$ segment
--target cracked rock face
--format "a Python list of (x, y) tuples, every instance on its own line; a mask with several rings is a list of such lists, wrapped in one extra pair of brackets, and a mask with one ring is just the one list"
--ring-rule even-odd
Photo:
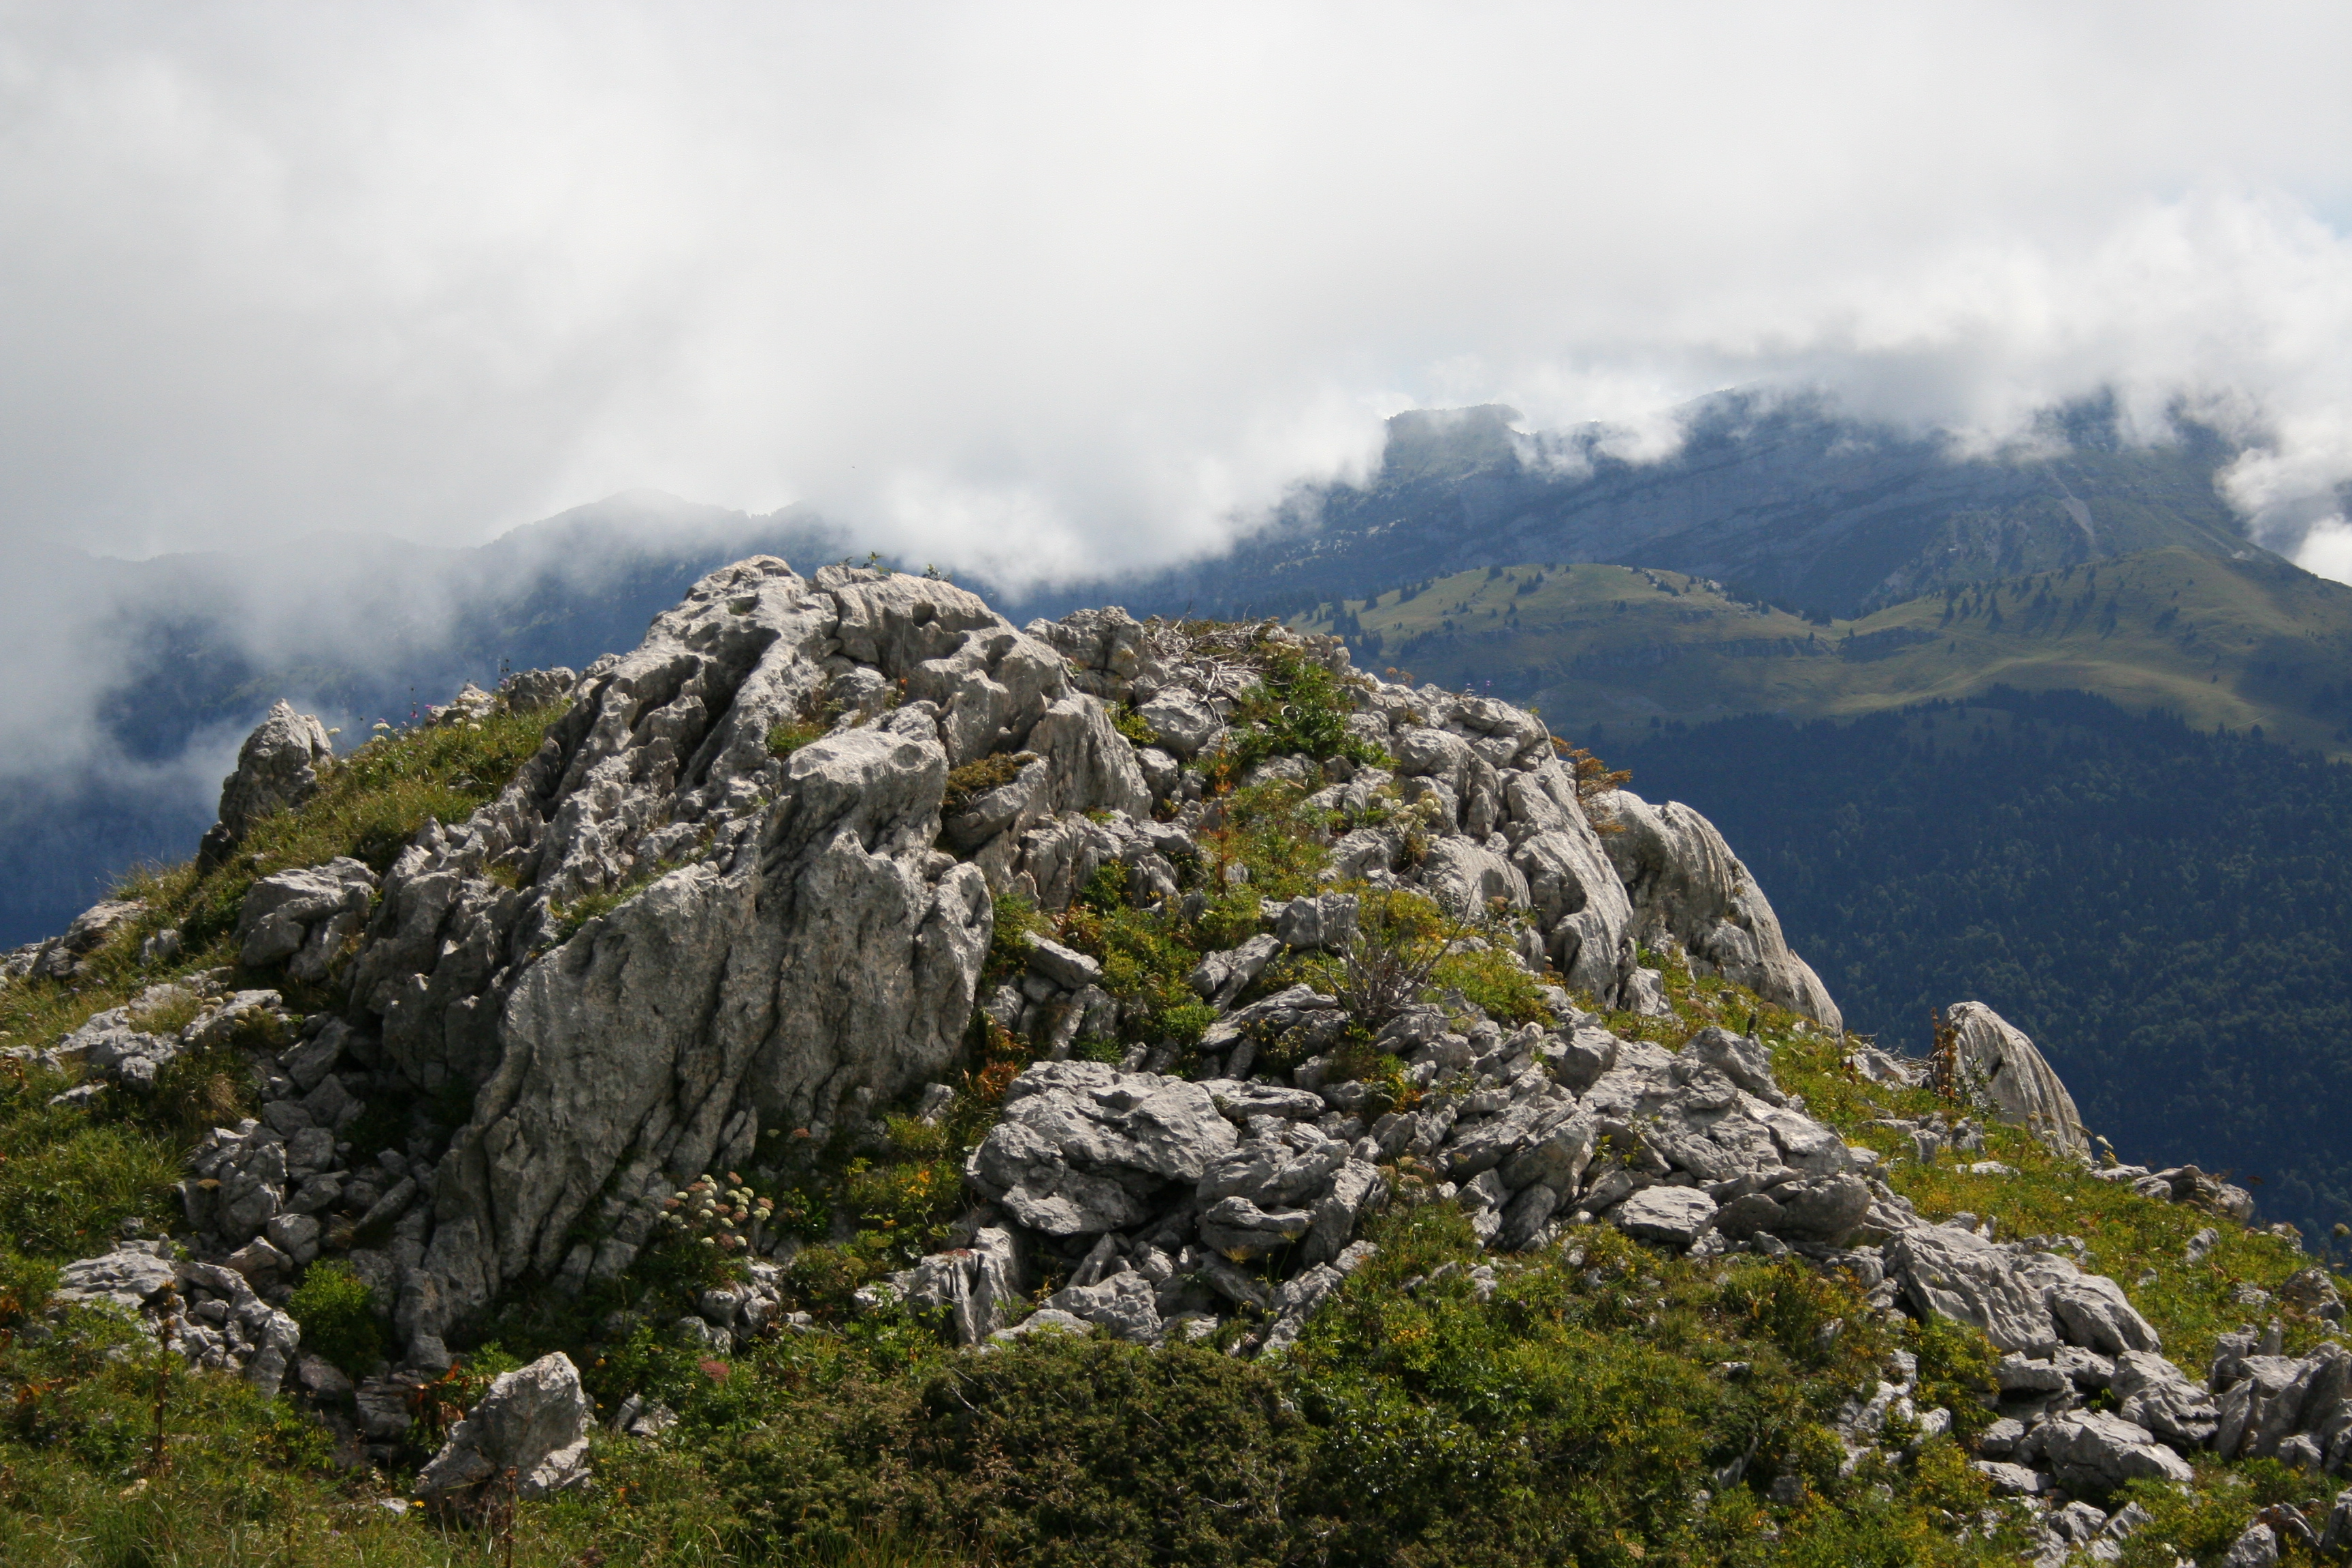
[(446, 1443), (417, 1478), (418, 1494), (433, 1500), (492, 1486), (512, 1471), (516, 1496), (533, 1500), (583, 1482), (588, 1479), (588, 1436), (593, 1407), (570, 1357), (559, 1352), (495, 1379), (480, 1402), (451, 1431)]
[(1991, 1104), (2000, 1121), (2028, 1128), (2050, 1149), (2090, 1160), (2090, 1140), (2067, 1089), (2029, 1038), (1980, 1002), (1965, 1002), (1948, 1008), (1948, 1020), (1957, 1033), (1959, 1065), (1972, 1089)]
[(247, 891), (237, 923), (241, 963), (249, 970), (284, 963), (293, 979), (314, 982), (323, 979), (345, 943), (358, 935), (367, 923), (378, 879), (369, 868), (356, 859), (339, 858), (321, 866), (292, 869), (264, 878)]
[(1816, 974), (1789, 948), (1776, 915), (1755, 879), (1705, 816), (1679, 802), (1656, 806), (1622, 789), (1612, 796), (1622, 832), (1605, 839), (1606, 848), (1633, 903), (1633, 940), (1654, 947), (1668, 937), (1686, 949), (1696, 967), (1704, 964), (1773, 1003), (1835, 1029), (1843, 1027), (1841, 1015)]
[(332, 742), (318, 718), (298, 713), (289, 702), (280, 700), (242, 745), (236, 770), (223, 783), (216, 824), (205, 833), (198, 855), (200, 866), (210, 867), (226, 858), (259, 818), (300, 805), (317, 790), (320, 766), (332, 762)]
[[(1042, 740), (1092, 781), (1065, 787), (1081, 811), (1129, 779), (1092, 752), (1102, 733), (1126, 752), (1093, 699), (1066, 692), (1059, 660), (961, 589), (925, 579), (829, 568), (812, 584), (772, 558), (756, 558), (709, 576), (629, 657), (590, 668), (541, 752), (498, 800), (453, 830), (425, 836), (395, 863), (352, 980), (355, 1002), (381, 1017), (384, 1054), (415, 1081), (478, 1084), (473, 1116), (443, 1161), (430, 1251), (397, 1319), (404, 1333), (435, 1333), (520, 1276), (572, 1267), (565, 1234), (596, 1203), (617, 1240), (575, 1266), (618, 1268), (648, 1231), (652, 1196), (713, 1165), (745, 1161), (762, 1131), (825, 1127), (848, 1096), (887, 1099), (944, 1071), (966, 1028), (994, 916), (982, 872), (935, 850), (947, 774), (961, 750)], [(777, 757), (770, 731), (845, 706), (830, 733)], [(584, 921), (566, 909), (593, 896), (614, 906)]]

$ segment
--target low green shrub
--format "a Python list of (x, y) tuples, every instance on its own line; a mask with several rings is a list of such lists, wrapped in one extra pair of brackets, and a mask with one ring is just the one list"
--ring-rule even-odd
[(286, 1308), (301, 1327), (303, 1349), (326, 1360), (356, 1379), (370, 1374), (385, 1351), (372, 1287), (341, 1261), (320, 1260), (307, 1268)]
[(1038, 760), (1034, 752), (1003, 753), (999, 752), (980, 758), (950, 771), (942, 804), (943, 816), (953, 816), (964, 809), (971, 800), (1013, 781), (1026, 765)]
[(1221, 781), (1235, 781), (1258, 763), (1277, 755), (1302, 754), (1317, 761), (1339, 756), (1360, 764), (1380, 765), (1390, 761), (1382, 749), (1350, 731), (1346, 722), (1351, 707), (1339, 677), (1297, 650), (1276, 643), (1260, 643), (1255, 651), (1261, 672), (1261, 679), (1235, 703), (1226, 748), (1210, 761)]
[(1553, 1016), (1541, 993), (1546, 982), (1522, 966), (1510, 952), (1492, 945), (1484, 951), (1451, 952), (1436, 960), (1428, 978), (1432, 993), (1456, 992), (1498, 1022), (1514, 1026), (1533, 1022), (1549, 1023)]
[(1138, 748), (1157, 746), (1160, 738), (1158, 733), (1131, 706), (1120, 705), (1113, 709), (1113, 724), (1119, 734)]

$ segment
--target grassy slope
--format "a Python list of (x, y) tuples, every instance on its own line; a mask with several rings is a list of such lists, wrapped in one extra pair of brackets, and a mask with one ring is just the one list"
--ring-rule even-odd
[[(1600, 1226), (1539, 1256), (1484, 1258), (1454, 1210), (1403, 1168), (1400, 1201), (1373, 1227), (1383, 1254), (1339, 1293), (1286, 1363), (1236, 1363), (1213, 1350), (1040, 1342), (980, 1358), (945, 1349), (913, 1321), (858, 1319), (841, 1336), (774, 1336), (719, 1364), (632, 1342), (627, 1377), (677, 1407), (683, 1424), (659, 1445), (597, 1436), (597, 1489), (519, 1511), (514, 1561), (526, 1563), (1263, 1563), (1974, 1564), (2017, 1561), (2022, 1538), (1996, 1516), (1958, 1447), (1935, 1438), (1910, 1462), (1869, 1459), (1845, 1476), (1827, 1421), (1896, 1347), (1919, 1354), (1927, 1395), (1975, 1430), (1989, 1352), (1970, 1333), (1878, 1321), (1843, 1278), (1748, 1256), (1706, 1264), (1661, 1256)], [(224, 1376), (176, 1373), (165, 1389), (163, 1465), (152, 1461), (157, 1362), (95, 1316), (64, 1336), (0, 1341), (0, 1381), (16, 1392), (0, 1427), (0, 1563), (122, 1565), (164, 1563), (418, 1565), (500, 1563), (508, 1551), (499, 1524), (391, 1512), (381, 1481), (335, 1467), (323, 1433)], [(2208, 1215), (2141, 1199), (2049, 1158), (2019, 1131), (1991, 1128), (1987, 1152), (2018, 1172), (1991, 1177), (1896, 1160), (1889, 1179), (1929, 1215), (1989, 1215), (2002, 1236), (2079, 1236), (2191, 1368), (2245, 1313), (2228, 1300), (2241, 1281), (2274, 1289), (2303, 1260), (2285, 1242), (2233, 1226), (2201, 1265), (2182, 1262), (2181, 1247)], [(1757, 1023), (1785, 1083), (1855, 1141), (1896, 1152), (1870, 1119), (1944, 1108), (1927, 1091), (1874, 1089), (1843, 1071), (1836, 1042), (1734, 988), (1669, 968), (1674, 1018), (1613, 1017), (1612, 1027), (1675, 1045), (1705, 1022)], [(2197, 1487), (2129, 1489), (2158, 1518), (2123, 1563), (2171, 1564), (2173, 1547), (2210, 1563), (2257, 1506), (2312, 1489), (2276, 1464), (2200, 1460)], [(1759, 1489), (1774, 1474), (1803, 1479), (1795, 1502), (1768, 1504)], [(1483, 1300), (1465, 1270), (1491, 1261), (1499, 1287)], [(1745, 1453), (1748, 1483), (1726, 1484), (1715, 1472)], [(2319, 1325), (2290, 1320), (2290, 1350), (2314, 1342)], [(477, 1373), (514, 1359), (486, 1351)]]
[[(1343, 606), (1381, 646), (1359, 662), (1399, 667), (1449, 686), (1492, 681), (1496, 693), (1538, 701), (1555, 726), (1572, 731), (1656, 716), (1693, 721), (1758, 710), (1801, 717), (1845, 717), (1936, 698), (1962, 699), (2002, 683), (2028, 690), (2091, 689), (2132, 709), (2168, 708), (2199, 728), (2263, 729), (2271, 740), (2352, 756), (2344, 726), (2352, 710), (2352, 589), (2276, 563), (2224, 559), (2173, 548), (2028, 576), (1988, 589), (1919, 598), (1856, 620), (1813, 625), (1783, 611), (1744, 604), (1683, 574), (1589, 564), (1466, 573), (1438, 580), (1409, 600), (1395, 591)], [(1326, 605), (1302, 626), (1328, 631), (1337, 617)]]
[[(446, 1397), (458, 1405), (492, 1369), (561, 1343), (580, 1358), (601, 1400), (642, 1389), (672, 1404), (682, 1424), (658, 1445), (597, 1436), (595, 1490), (519, 1510), (510, 1543), (501, 1523), (386, 1510), (387, 1479), (338, 1467), (325, 1436), (288, 1403), (264, 1403), (231, 1378), (177, 1371), (96, 1315), (55, 1332), (38, 1310), (49, 1273), (131, 1213), (167, 1219), (164, 1184), (194, 1128), (152, 1108), (48, 1109), (53, 1083), (34, 1073), (0, 1087), (0, 1206), (21, 1205), (68, 1152), (87, 1187), (64, 1225), (12, 1229), (0, 1319), (0, 1562), (52, 1564), (334, 1564), (806, 1563), (1971, 1563), (2016, 1560), (2013, 1532), (1963, 1534), (1988, 1500), (1955, 1445), (1932, 1439), (1915, 1460), (1841, 1470), (1826, 1420), (1903, 1343), (1919, 1353), (1930, 1396), (1976, 1424), (1986, 1349), (1969, 1335), (1876, 1321), (1844, 1280), (1749, 1256), (1706, 1263), (1660, 1257), (1602, 1227), (1542, 1256), (1486, 1260), (1419, 1171), (1393, 1171), (1402, 1198), (1374, 1228), (1383, 1256), (1345, 1288), (1286, 1362), (1236, 1362), (1213, 1349), (1038, 1343), (982, 1357), (950, 1352), (914, 1321), (840, 1315), (845, 1287), (891, 1258), (864, 1242), (811, 1249), (839, 1267), (794, 1271), (802, 1302), (841, 1332), (773, 1336), (720, 1363), (651, 1333), (598, 1345), (583, 1330), (604, 1307), (519, 1300)], [(2303, 1260), (2282, 1240), (2233, 1228), (2201, 1267), (2179, 1260), (2201, 1215), (2145, 1201), (2047, 1160), (2017, 1132), (1993, 1129), (1989, 1152), (2021, 1173), (2002, 1178), (1899, 1163), (1891, 1180), (1933, 1216), (1967, 1208), (2011, 1235), (2080, 1235), (2191, 1366), (2241, 1313), (2228, 1296), (2241, 1280), (2273, 1289)], [(463, 809), (527, 754), (534, 723), (394, 738), (255, 845), (264, 864), (395, 844), (427, 811)], [(1705, 1022), (1753, 1025), (1772, 1047), (1784, 1082), (1854, 1140), (1893, 1146), (1868, 1121), (1932, 1108), (1925, 1092), (1872, 1089), (1842, 1071), (1836, 1044), (1738, 990), (1669, 970), (1675, 1016), (1611, 1024), (1674, 1045)], [(2210, 1559), (2256, 1504), (2302, 1494), (2278, 1467), (2204, 1465), (2192, 1494), (2139, 1489), (2158, 1521), (2123, 1561), (2170, 1563), (2173, 1544)], [(952, 1168), (986, 1120), (960, 1112), (929, 1147), (811, 1171), (808, 1195), (887, 1227), (896, 1206), (917, 1231), (950, 1194), (898, 1194), (929, 1162)], [(19, 1038), (47, 1037), (142, 982), (123, 937), (79, 994), (11, 989), (6, 1021)], [(184, 869), (148, 880), (157, 914), (187, 922), (205, 961), (224, 956), (218, 922), (256, 869), (248, 859), (202, 879)], [(1221, 849), (1252, 867), (1252, 889), (1310, 871), (1319, 849), (1297, 816), (1271, 810), (1235, 828)], [(1152, 916), (1108, 905), (1062, 927), (1071, 939), (1142, 956)], [(641, 1269), (630, 1303), (655, 1323), (686, 1310), (698, 1278)], [(1774, 1474), (1803, 1480), (1794, 1502), (1767, 1504), (1759, 1489)], [(1495, 1262), (1498, 1287), (1483, 1300), (1467, 1268)], [(1717, 1473), (1745, 1454), (1746, 1482)]]

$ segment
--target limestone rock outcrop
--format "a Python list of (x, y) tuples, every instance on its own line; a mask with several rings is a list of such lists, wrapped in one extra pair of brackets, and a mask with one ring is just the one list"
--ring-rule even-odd
[(1679, 802), (1654, 806), (1629, 791), (1618, 790), (1611, 797), (1615, 820), (1624, 830), (1605, 839), (1606, 848), (1633, 903), (1633, 936), (1642, 945), (1680, 944), (1693, 960), (1771, 1001), (1835, 1029), (1843, 1026), (1840, 1013), (1814, 972), (1790, 950), (1776, 916), (1754, 878), (1705, 816)]
[(242, 745), (236, 770), (224, 780), (216, 824), (205, 834), (198, 853), (199, 865), (209, 868), (226, 858), (259, 818), (301, 804), (318, 789), (320, 767), (332, 763), (332, 741), (318, 718), (297, 712), (289, 702), (280, 700)]
[[(654, 1197), (713, 1165), (748, 1161), (763, 1135), (825, 1130), (945, 1071), (967, 1028), (994, 914), (989, 877), (1009, 885), (1083, 878), (1118, 846), (1097, 842), (1087, 814), (1141, 815), (1150, 800), (1139, 763), (1097, 698), (1074, 688), (1066, 656), (949, 583), (835, 566), (805, 580), (775, 558), (754, 558), (709, 576), (631, 652), (583, 671), (538, 757), (468, 822), (429, 829), (395, 861), (350, 976), (358, 1027), (380, 1030), (382, 1059), (412, 1083), (473, 1087), (475, 1113), (443, 1160), (430, 1249), (400, 1284), (402, 1332), (431, 1335), (523, 1275), (623, 1268), (649, 1230)], [(1041, 759), (1035, 793), (964, 859), (939, 848), (949, 773), (992, 753), (1026, 751)], [(583, 1214), (608, 1231), (602, 1249), (564, 1240)]]
[(53, 1313), (75, 1307), (106, 1307), (130, 1315), (193, 1365), (237, 1373), (265, 1395), (276, 1395), (294, 1361), (301, 1332), (294, 1319), (262, 1299), (243, 1274), (233, 1268), (184, 1258), (169, 1241), (124, 1241), (109, 1253), (67, 1264), (48, 1301)]
[(2000, 1121), (2028, 1128), (2048, 1147), (2087, 1162), (2092, 1154), (2089, 1139), (2069, 1091), (2029, 1038), (1980, 1002), (1963, 1002), (1948, 1009), (1947, 1024), (1954, 1032), (1958, 1067), (1969, 1090), (1989, 1103)]
[(482, 1398), (450, 1432), (446, 1443), (417, 1478), (418, 1495), (432, 1500), (503, 1485), (511, 1476), (515, 1497), (538, 1500), (587, 1480), (592, 1404), (569, 1357), (558, 1352), (494, 1379)]
[[(1356, 884), (1419, 889), (1456, 914), (1512, 913), (1509, 960), (1612, 1005), (1642, 996), (1633, 945), (1651, 928), (1708, 964), (1836, 1016), (1714, 830), (1684, 807), (1622, 806), (1663, 823), (1627, 861), (1601, 838), (1539, 719), (1507, 704), (1359, 677), (1339, 642), (1258, 627), (1234, 641), (1098, 609), (1017, 629), (969, 592), (933, 578), (754, 557), (709, 575), (629, 653), (462, 692), (429, 722), (476, 725), (502, 710), (550, 711), (545, 741), (495, 799), (461, 822), (428, 823), (380, 877), (352, 859), (272, 873), (248, 890), (236, 929), (244, 964), (346, 986), (349, 1006), (255, 1055), (264, 1114), (209, 1136), (183, 1194), (196, 1238), (267, 1283), (332, 1251), (373, 1283), (414, 1364), (441, 1364), (445, 1340), (520, 1280), (577, 1287), (628, 1267), (670, 1193), (714, 1168), (757, 1167), (801, 1138), (823, 1140), (957, 1067), (977, 1009), (1037, 1051), (970, 1172), (987, 1237), (902, 1285), (987, 1338), (1031, 1248), (1156, 1247), (1172, 1257), (1286, 1258), (1299, 1321), (1388, 1189), (1378, 1164), (1401, 1154), (1431, 1161), (1491, 1245), (1519, 1247), (1658, 1186), (1625, 1216), (1673, 1210), (1675, 1245), (1842, 1244), (1872, 1205), (1839, 1141), (1793, 1110), (1731, 1036), (1681, 1059), (1611, 1036), (1554, 989), (1551, 1025), (1507, 1031), (1480, 1017), (1412, 1007), (1382, 1034), (1417, 1086), (1450, 1091), (1428, 1110), (1390, 1111), (1371, 1086), (1331, 1076), (1327, 1053), (1349, 1023), (1336, 998), (1300, 984), (1256, 994), (1278, 954), (1347, 952), (1360, 931)], [(1251, 777), (1291, 780), (1341, 819), (1324, 895), (1265, 903), (1259, 933), (1202, 962), (1192, 981), (1219, 1018), (1198, 1042), (1130, 1038), (1135, 1012), (1087, 955), (1039, 941), (1017, 982), (978, 994), (1000, 897), (1061, 910), (1108, 869), (1147, 908), (1191, 897), (1225, 810), (1203, 774), (1269, 637), (1331, 672), (1374, 763), (1276, 754)], [(281, 704), (247, 742), (207, 852), (216, 858), (264, 815), (300, 804), (331, 756), (323, 729)], [(213, 1023), (150, 1035), (144, 1008), (96, 1018), (76, 1045), (100, 1080), (137, 1088)], [(423, 1118), (383, 1150), (343, 1147), (363, 1108), (384, 1100), (471, 1104), (454, 1134)], [(1146, 1323), (1134, 1289), (1106, 1259), (1059, 1310), (1081, 1322)], [(1253, 1067), (1276, 1042), (1298, 1068), (1274, 1085)], [(1128, 704), (1157, 741), (1139, 747), (1113, 719)], [(1063, 1059), (1119, 1040), (1118, 1067)], [(1153, 1298), (1163, 1322), (1205, 1307)]]

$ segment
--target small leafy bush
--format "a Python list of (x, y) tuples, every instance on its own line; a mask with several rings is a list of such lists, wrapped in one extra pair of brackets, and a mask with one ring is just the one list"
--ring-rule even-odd
[(1228, 783), (1271, 756), (1300, 753), (1318, 761), (1337, 756), (1362, 764), (1377, 765), (1388, 760), (1385, 751), (1348, 730), (1349, 703), (1339, 678), (1296, 649), (1276, 643), (1261, 643), (1256, 649), (1262, 678), (1234, 706), (1231, 735), (1218, 763)]
[(815, 687), (803, 695), (793, 715), (772, 724), (764, 740), (772, 756), (784, 758), (829, 733), (842, 710), (841, 704), (828, 700), (824, 687)]
[(829, 725), (808, 721), (784, 720), (771, 725), (765, 738), (767, 748), (771, 755), (780, 758), (787, 757), (829, 732)]
[(324, 1259), (309, 1267), (288, 1304), (288, 1310), (301, 1327), (301, 1345), (356, 1379), (369, 1374), (383, 1353), (383, 1339), (376, 1313), (373, 1289), (344, 1263)]
[(1550, 1021), (1551, 1013), (1542, 995), (1543, 981), (1520, 965), (1510, 953), (1492, 945), (1485, 950), (1445, 953), (1433, 967), (1428, 979), (1433, 989), (1455, 991), (1499, 1022), (1512, 1025)]
[(963, 810), (972, 800), (1013, 781), (1026, 765), (1038, 760), (1032, 752), (999, 753), (982, 757), (954, 769), (949, 773), (942, 805), (943, 816), (952, 816)]
[(1012, 980), (1026, 971), (1031, 949), (1030, 937), (1051, 934), (1053, 926), (1027, 896), (1010, 890), (995, 896), (990, 947), (982, 970), (982, 986), (1000, 984)]
[(1223, 825), (1200, 836), (1210, 879), (1222, 889), (1235, 867), (1246, 874), (1245, 884), (1232, 894), (1255, 924), (1257, 899), (1287, 899), (1321, 890), (1316, 876), (1329, 863), (1330, 815), (1306, 804), (1309, 792), (1295, 782), (1275, 780), (1233, 791), (1222, 800)]
[(1113, 710), (1113, 725), (1121, 736), (1139, 748), (1150, 747), (1159, 744), (1160, 736), (1134, 708), (1122, 705)]
[(1401, 889), (1365, 889), (1359, 895), (1358, 933), (1345, 953), (1338, 981), (1338, 999), (1362, 1028), (1375, 1032), (1404, 1008), (1419, 1000), (1447, 957), (1446, 948), (1467, 930), (1467, 922), (1451, 920), (1433, 901), (1420, 893)]

